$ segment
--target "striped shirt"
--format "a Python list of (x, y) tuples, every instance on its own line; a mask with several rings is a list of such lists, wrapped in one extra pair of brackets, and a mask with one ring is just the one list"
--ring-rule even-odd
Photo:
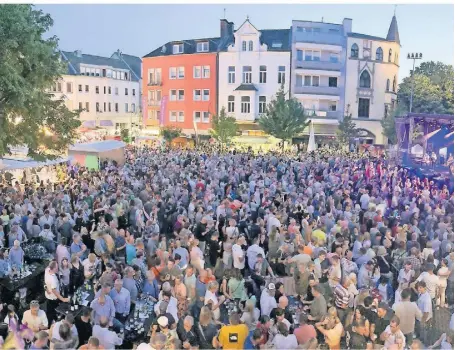
[(334, 291), (335, 299), (335, 304), (337, 308), (343, 308), (343, 309), (347, 307), (349, 303), (350, 295), (349, 291), (340, 284), (339, 284), (335, 287)]

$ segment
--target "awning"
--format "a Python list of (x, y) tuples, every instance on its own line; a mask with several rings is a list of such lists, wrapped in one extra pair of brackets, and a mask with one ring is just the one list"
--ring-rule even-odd
[(110, 120), (100, 120), (100, 126), (109, 127), (110, 127), (114, 126), (113, 122)]
[(254, 84), (247, 84), (243, 83), (237, 87), (234, 91), (258, 91)]
[(93, 120), (82, 121), (82, 126), (88, 128), (96, 128), (96, 122), (97, 121)]

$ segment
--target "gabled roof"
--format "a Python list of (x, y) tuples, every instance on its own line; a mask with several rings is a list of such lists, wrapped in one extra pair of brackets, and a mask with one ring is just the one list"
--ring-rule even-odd
[[(136, 71), (133, 71), (133, 67), (131, 67), (122, 60), (116, 58), (110, 57), (105, 57), (87, 54), (79, 54), (79, 55), (75, 52), (61, 51), (62, 59), (68, 62), (68, 75), (80, 75), (80, 65), (83, 64), (99, 66), (104, 66), (132, 71), (135, 73), (135, 74), (132, 74), (132, 80), (136, 81), (140, 80), (136, 77)], [(141, 62), (140, 58), (135, 56), (125, 55), (131, 57), (129, 58), (133, 64), (133, 57)], [(137, 75), (140, 77), (141, 75)]]
[(258, 91), (254, 84), (241, 84), (235, 89), (233, 90), (236, 91)]
[(398, 28), (396, 16), (394, 15), (391, 22), (386, 39), (389, 41), (393, 41), (399, 43), (400, 43), (399, 33)]
[(124, 61), (127, 66), (132, 70), (139, 80), (141, 78), (142, 70), (142, 61), (139, 57), (126, 54), (123, 53), (119, 50), (110, 57), (115, 59), (119, 58)]
[[(173, 55), (173, 44), (183, 44), (184, 46), (183, 50), (183, 54), (206, 53), (211, 53), (221, 51), (220, 45), (222, 41), (218, 36), (214, 38), (209, 38), (193, 39), (177, 41), (172, 41), (167, 43), (144, 56), (144, 58), (150, 57), (165, 56)], [(209, 46), (208, 51), (204, 52), (197, 52), (197, 42), (203, 42), (208, 40)]]

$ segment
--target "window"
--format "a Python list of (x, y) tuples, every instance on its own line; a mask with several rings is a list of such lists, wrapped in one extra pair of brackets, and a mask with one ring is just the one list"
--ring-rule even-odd
[(329, 87), (337, 87), (337, 77), (329, 77)]
[(312, 86), (318, 87), (319, 85), (319, 76), (313, 76), (312, 79), (313, 77), (312, 82)]
[(393, 92), (396, 92), (396, 76), (394, 76), (392, 87)]
[(278, 69), (278, 83), (280, 84), (284, 84), (285, 82), (285, 73), (286, 67), (284, 66), (279, 66)]
[(351, 47), (351, 57), (354, 58), (358, 58), (359, 50), (359, 49), (357, 44), (353, 44)]
[(242, 96), (241, 99), (241, 113), (247, 114), (245, 113), (250, 113), (250, 97), (248, 96)]
[(370, 100), (365, 98), (359, 98), (358, 115), (358, 117), (363, 118), (369, 118), (369, 112)]
[(136, 96), (135, 89), (132, 89), (132, 95), (135, 96)]
[(161, 101), (161, 90), (157, 90), (156, 93), (156, 101)]
[(321, 57), (321, 52), (319, 51), (309, 50), (305, 50), (305, 61), (320, 61)]
[(170, 101), (176, 101), (177, 99), (177, 90), (170, 90)]
[(112, 70), (108, 69), (106, 73), (106, 77), (111, 78), (112, 76)]
[(365, 70), (361, 73), (360, 78), (360, 87), (363, 88), (370, 88), (371, 86), (371, 79), (370, 75), (367, 70)]
[(81, 66), (80, 69), (80, 75), (85, 75), (86, 68)]
[(193, 100), (196, 101), (200, 101), (201, 99), (201, 90), (199, 89), (197, 90), (193, 90)]
[(389, 51), (388, 62), (392, 62), (392, 49), (389, 49)]
[(104, 93), (105, 95), (106, 93), (106, 86), (103, 87)]
[(251, 84), (252, 82), (252, 67), (250, 66), (243, 66), (243, 83), (247, 84)]
[(388, 116), (388, 114), (389, 104), (384, 104), (384, 118), (385, 120)]
[(329, 101), (328, 106), (328, 110), (334, 112), (337, 110), (337, 102), (335, 101)]
[(297, 32), (303, 32), (303, 27), (298, 26), (297, 28)]
[(201, 77), (206, 78), (210, 78), (210, 66), (203, 66), (203, 76)]
[(57, 92), (62, 92), (62, 85), (59, 81), (57, 84)]
[(108, 93), (110, 96), (111, 92), (111, 88), (109, 85), (108, 89)]
[(128, 88), (125, 88), (125, 96), (129, 95), (128, 94)]
[(115, 103), (115, 112), (119, 112), (119, 110), (118, 103)]
[(247, 48), (246, 44), (247, 46), (246, 41), (242, 41), (242, 51), (246, 51), (246, 46)]
[(118, 87), (115, 87), (114, 91), (115, 95), (118, 95)]
[(98, 102), (96, 102), (96, 112), (100, 112), (100, 106)]
[(83, 109), (83, 103), (81, 102), (79, 102), (79, 111), (82, 111)]
[(169, 78), (172, 79), (176, 79), (177, 77), (177, 68), (175, 67), (170, 67), (169, 70)]
[(85, 92), (89, 92), (89, 85), (85, 85)]
[(161, 121), (161, 112), (162, 111), (159, 110), (155, 111), (156, 115), (156, 119), (157, 121)]
[(178, 90), (178, 100), (180, 101), (184, 101), (184, 90)]
[(184, 122), (184, 113), (185, 112), (182, 111), (178, 112), (178, 122)]
[(205, 123), (209, 123), (209, 112), (203, 112), (202, 117), (203, 115), (203, 122)]
[(183, 53), (183, 44), (174, 44), (173, 47), (173, 54), (178, 54)]
[(195, 122), (201, 122), (201, 112), (199, 111), (194, 111), (193, 118)]
[(86, 108), (85, 108), (88, 113), (89, 111), (89, 102), (86, 102)]
[(303, 61), (303, 50), (297, 50), (297, 60), (299, 61)]
[(155, 90), (152, 90), (148, 91), (148, 100), (151, 101), (155, 101), (156, 97), (156, 92)]
[(235, 66), (229, 66), (228, 69), (228, 83), (230, 84), (234, 84), (235, 82)]
[(108, 111), (111, 112), (111, 104), (109, 101), (108, 106)]
[(282, 46), (282, 42), (280, 41), (273, 41), (272, 44), (272, 48), (281, 48)]
[(209, 101), (210, 99), (210, 90), (206, 89), (204, 90), (203, 91), (203, 95), (202, 97), (203, 101)]
[(197, 45), (197, 52), (208, 52), (209, 50), (209, 43), (207, 42), (198, 42)]
[(125, 103), (125, 112), (128, 112), (128, 103)]
[(390, 91), (390, 79), (387, 79), (386, 84), (386, 91)]
[(253, 51), (253, 41), (250, 40), (249, 43), (248, 47), (249, 45), (249, 51)]
[(267, 67), (265, 66), (260, 66), (260, 70), (259, 83), (266, 83), (267, 69)]
[(95, 89), (96, 94), (99, 94), (99, 86), (96, 86)]
[(383, 51), (381, 47), (379, 47), (378, 49), (377, 47), (376, 54), (376, 60), (379, 61), (383, 61)]
[(117, 79), (117, 71), (113, 71), (112, 73), (112, 77), (113, 79)]
[(185, 76), (185, 72), (184, 67), (178, 67), (178, 79), (183, 79)]
[(83, 92), (83, 89), (81, 84), (78, 85), (78, 90), (79, 92)]
[(266, 96), (259, 96), (259, 113), (262, 114), (266, 113)]
[(95, 69), (95, 76), (99, 77), (100, 75), (100, 71), (101, 73), (100, 69)]
[(104, 102), (103, 105), (103, 110), (105, 113), (107, 109), (106, 108), (106, 102)]
[(233, 113), (235, 110), (235, 97), (231, 95), (229, 96), (228, 97), (228, 111), (229, 113)]
[(153, 120), (154, 116), (154, 112), (156, 111), (153, 110), (148, 110), (147, 114), (147, 118), (150, 120)]
[(148, 84), (150, 85), (154, 85), (161, 84), (161, 68), (157, 68), (153, 69), (149, 69), (148, 72), (149, 76), (149, 80)]
[(173, 111), (172, 111), (171, 110), (169, 119), (172, 123), (173, 122), (177, 121), (177, 112)]
[(201, 78), (201, 73), (202, 67), (200, 66), (194, 66), (193, 69), (193, 78), (197, 78), (197, 79)]
[(329, 61), (332, 63), (338, 63), (339, 61), (339, 54), (337, 53), (330, 53)]
[(311, 86), (312, 77), (310, 76), (304, 76), (304, 86)]
[(72, 89), (72, 83), (67, 83), (66, 86), (67, 93), (71, 93), (73, 92)]

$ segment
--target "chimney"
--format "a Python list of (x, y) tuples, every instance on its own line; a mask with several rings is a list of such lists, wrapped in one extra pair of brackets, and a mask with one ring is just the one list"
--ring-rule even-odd
[(74, 54), (77, 55), (75, 56), (81, 58), (82, 56), (82, 51), (81, 50), (77, 50), (75, 52), (74, 50)]
[(344, 35), (345, 34), (352, 32), (352, 19), (348, 18), (344, 18), (342, 23), (344, 31)]
[(230, 22), (225, 19), (221, 19), (220, 22), (220, 37), (223, 38), (229, 37), (233, 35), (233, 29), (234, 23), (232, 22)]

